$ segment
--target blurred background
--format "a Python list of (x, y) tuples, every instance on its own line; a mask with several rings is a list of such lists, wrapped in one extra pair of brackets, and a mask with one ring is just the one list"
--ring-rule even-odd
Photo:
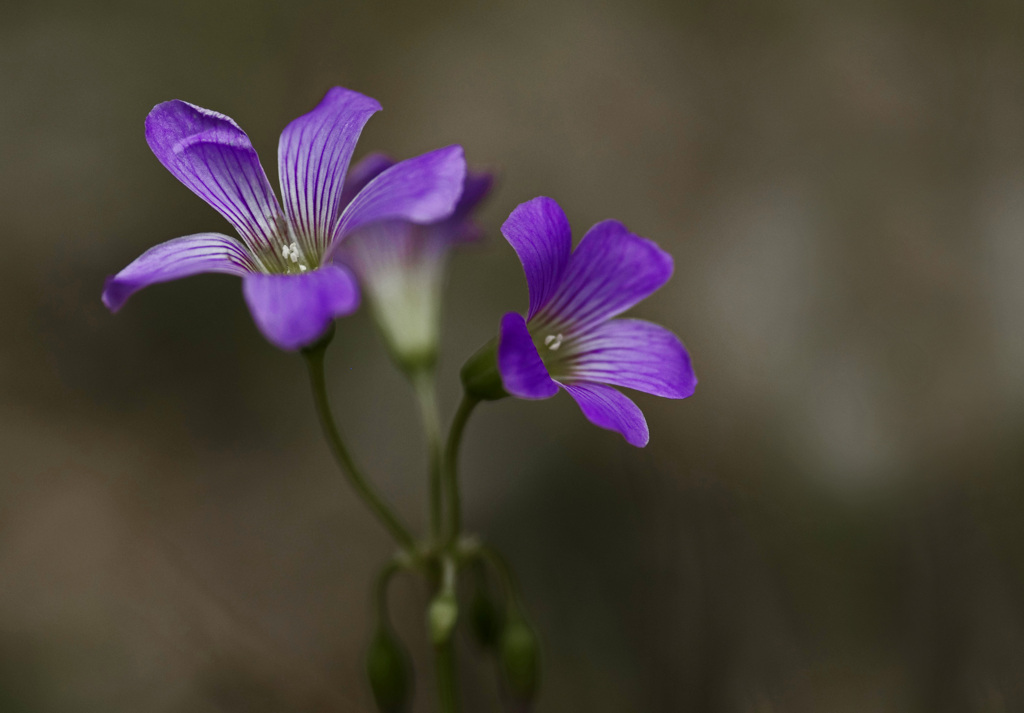
[[(254, 330), (235, 278), (207, 275), (141, 292), (114, 318), (99, 303), (103, 280), (159, 240), (229, 226), (158, 164), (143, 139), (143, 119), (155, 103), (177, 97), (232, 115), (251, 136), (275, 185), (278, 132), (337, 83), (379, 98), (385, 109), (368, 123), (356, 156), (380, 149), (402, 158), (458, 141), (474, 166), (500, 170), (500, 184), (480, 216), (488, 237), (453, 260), (447, 299), (441, 400), (448, 416), (458, 400), (457, 366), (495, 332), (501, 313), (527, 305), (522, 269), (497, 229), (514, 205), (542, 193), (558, 198), (579, 236), (597, 220), (615, 217), (675, 255), (675, 278), (634, 313), (674, 329), (691, 350), (701, 386), (681, 403), (637, 396), (653, 435), (644, 451), (587, 424), (569, 398), (484, 405), (470, 424), (463, 460), (467, 524), (502, 549), (518, 571), (545, 648), (542, 712), (1024, 711), (1024, 18), (1018, 2), (527, 0), (511, 3), (270, 2), (4, 2), (0, 30), (0, 297), (0, 700), (2, 712), (248, 713), (372, 711), (361, 662), (369, 634), (369, 581), (393, 546), (341, 480), (320, 438), (300, 358), (275, 350)], [(424, 447), (411, 398), (364, 312), (340, 323), (327, 374), (340, 422), (360, 460), (409, 521), (425, 524)], [(494, 675), (465, 636), (459, 642), (468, 712), (496, 711)], [(424, 667), (423, 587), (403, 579), (393, 596), (399, 630)], [(422, 668), (416, 711), (434, 711), (431, 674)]]

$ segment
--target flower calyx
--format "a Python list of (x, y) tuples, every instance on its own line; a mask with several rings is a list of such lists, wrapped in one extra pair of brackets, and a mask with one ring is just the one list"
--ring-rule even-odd
[(509, 396), (503, 385), (497, 362), (497, 340), (491, 340), (470, 357), (463, 366), (460, 372), (460, 376), (466, 395), (477, 400), (486, 401), (498, 400)]

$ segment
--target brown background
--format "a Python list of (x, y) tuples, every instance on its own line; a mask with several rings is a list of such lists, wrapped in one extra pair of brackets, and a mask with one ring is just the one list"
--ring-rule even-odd
[[(689, 346), (701, 381), (696, 397), (677, 403), (640, 396), (653, 440), (643, 452), (586, 424), (568, 398), (485, 406), (470, 425), (464, 463), (467, 522), (506, 551), (522, 577), (530, 610), (545, 639), (545, 686), (539, 712), (1010, 711), (1024, 709), (1024, 323), (1024, 23), (1019, 2), (715, 2), (527, 0), (514, 3), (192, 2), (3, 3), (0, 30), (0, 612), (0, 711), (165, 713), (370, 711), (361, 672), (371, 574), (392, 548), (339, 478), (317, 433), (300, 359), (269, 347), (251, 325), (235, 278), (206, 276), (142, 292), (115, 318), (98, 301), (103, 279), (159, 240), (227, 225), (161, 168), (144, 143), (142, 121), (154, 103), (177, 97), (230, 114), (248, 131), (273, 177), (278, 132), (337, 83), (375, 96), (386, 108), (367, 127), (356, 155), (384, 148), (400, 158), (459, 141), (474, 165), (500, 169), (502, 182), (481, 216), (489, 238), (455, 260), (447, 296), (441, 399), (449, 413), (458, 398), (457, 365), (495, 331), (500, 314), (527, 304), (523, 274), (496, 229), (515, 204), (542, 193), (559, 199), (579, 235), (595, 221), (614, 216), (675, 254), (675, 279), (635, 313), (671, 326)], [(422, 526), (425, 471), (410, 391), (392, 369), (364, 313), (342, 322), (329, 360), (331, 392), (355, 451), (405, 515)], [(462, 640), (467, 711), (493, 711), (493, 674)], [(394, 596), (400, 628), (414, 651), (423, 651), (422, 590), (406, 581)], [(433, 710), (430, 675), (420, 676), (418, 711)]]

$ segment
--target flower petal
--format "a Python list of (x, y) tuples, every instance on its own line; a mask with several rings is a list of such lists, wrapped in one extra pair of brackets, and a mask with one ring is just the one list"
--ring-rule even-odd
[[(466, 170), (462, 193), (454, 210), (446, 221), (464, 220), (490, 192), (495, 180), (492, 172)], [(396, 162), (384, 153), (371, 153), (359, 161), (351, 170), (346, 178), (342, 196), (341, 205), (346, 206), (367, 183)]]
[(306, 273), (296, 274), (248, 274), (243, 281), (243, 293), (257, 327), (270, 342), (285, 350), (295, 350), (312, 344), (320, 338), (335, 318), (352, 313), (359, 305), (359, 292), (353, 276), (347, 269), (333, 264)]
[(146, 118), (146, 139), (154, 154), (171, 173), (219, 212), (234, 226), (250, 249), (255, 251), (269, 248), (278, 229), (281, 214), (279, 205), (249, 138), (230, 117), (178, 100), (158, 104)]
[(494, 174), (490, 172), (478, 171), (468, 171), (465, 177), (462, 194), (451, 217), (455, 219), (465, 219), (487, 196), (493, 187), (495, 180)]
[(497, 357), (499, 370), (505, 389), (512, 395), (526, 399), (544, 399), (556, 395), (558, 386), (549, 375), (527, 329), (525, 319), (519, 313), (506, 313), (501, 322)]
[(657, 324), (637, 319), (614, 319), (599, 325), (575, 342), (566, 357), (573, 380), (602, 383), (629, 388), (668, 398), (684, 398), (693, 394), (697, 381), (693, 371), (689, 355), (680, 341), (673, 333)]
[(487, 172), (467, 172), (462, 194), (451, 216), (444, 220), (427, 227), (427, 231), (431, 234), (433, 239), (448, 244), (479, 241), (484, 231), (471, 217), (473, 212), (491, 191), (494, 183), (494, 174)]
[(386, 169), (394, 165), (395, 161), (384, 153), (375, 152), (367, 155), (358, 162), (352, 168), (346, 176), (339, 205), (343, 210), (359, 192), (374, 178)]
[(117, 274), (106, 279), (101, 301), (113, 312), (117, 312), (133, 293), (149, 285), (179, 279), (197, 274), (214, 272), (243, 276), (255, 270), (252, 258), (245, 247), (237, 240), (228, 236), (214, 233), (203, 233), (173, 239), (150, 248)]
[(281, 134), (278, 154), (280, 179), (285, 210), (304, 250), (316, 256), (322, 255), (327, 246), (341, 210), (339, 205), (346, 174), (356, 143), (365, 124), (382, 106), (374, 99), (341, 87), (333, 87), (316, 108), (291, 122)]
[(647, 297), (667, 282), (673, 271), (673, 261), (670, 255), (659, 248), (654, 242), (633, 234), (619, 221), (607, 220), (594, 225), (577, 246), (558, 292), (538, 317), (543, 323), (556, 324), (581, 334), (589, 327), (605, 321), (623, 312)]
[(332, 245), (327, 250), (323, 260), (329, 259), (344, 237), (364, 225), (384, 219), (399, 219), (421, 224), (434, 222), (449, 216), (455, 208), (462, 191), (466, 168), (462, 147), (454, 144), (398, 163), (383, 171), (368, 183), (352, 200), (345, 209), (335, 233)]
[(545, 197), (537, 197), (516, 207), (502, 226), (501, 232), (516, 252), (525, 271), (530, 297), (527, 320), (531, 319), (555, 296), (566, 272), (572, 250), (571, 228), (563, 211), (553, 199)]
[(632, 445), (643, 448), (649, 441), (649, 431), (643, 414), (633, 401), (613, 388), (601, 384), (585, 383), (562, 384), (563, 388), (575, 399), (587, 419), (599, 427), (619, 432)]

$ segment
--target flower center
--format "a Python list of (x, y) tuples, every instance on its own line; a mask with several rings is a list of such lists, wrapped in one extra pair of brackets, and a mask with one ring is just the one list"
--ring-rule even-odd
[(285, 266), (285, 271), (290, 274), (298, 272), (306, 272), (309, 268), (307, 262), (301, 252), (297, 241), (294, 241), (281, 247), (281, 251)]
[(531, 339), (549, 375), (554, 379), (569, 378), (576, 353), (578, 351), (577, 336), (568, 325), (557, 323), (538, 324), (536, 330), (530, 330)]
[(573, 335), (567, 336), (561, 332), (552, 332), (547, 334), (541, 339), (539, 335), (533, 338), (543, 362), (550, 376), (555, 379), (564, 378), (568, 376), (574, 349)]
[(282, 274), (291, 275), (304, 273), (319, 267), (319, 253), (297, 234), (287, 220), (282, 215), (278, 221), (272, 237), (268, 240), (268, 244), (259, 249), (254, 249), (253, 253), (262, 271), (269, 274)]

